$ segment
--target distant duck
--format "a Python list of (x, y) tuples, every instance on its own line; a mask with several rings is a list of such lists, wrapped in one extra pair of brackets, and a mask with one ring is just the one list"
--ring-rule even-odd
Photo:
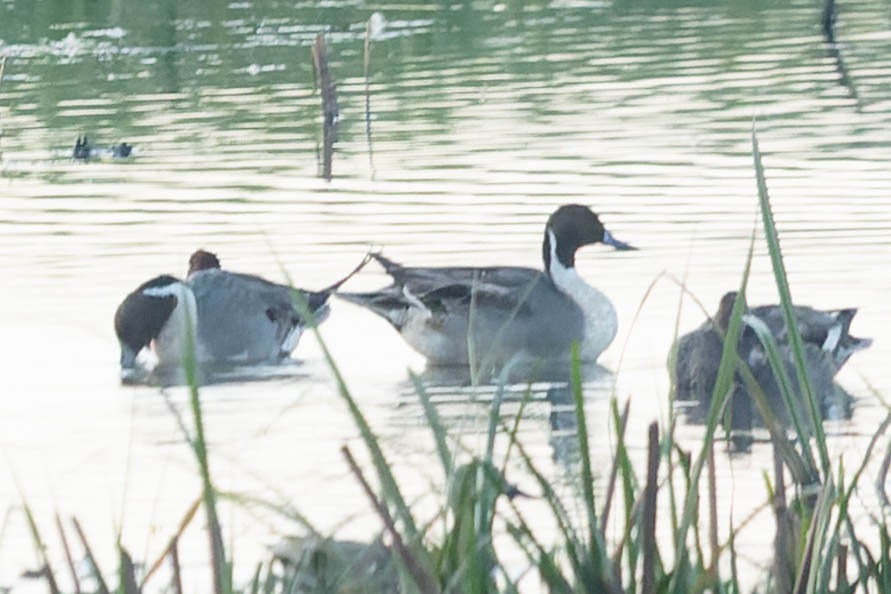
[(372, 255), (393, 279), (393, 284), (380, 290), (366, 293), (337, 293), (340, 297), (368, 308), (391, 323), (409, 344), (433, 365), (467, 365), (473, 355), (475, 361), (503, 365), (516, 354), (535, 360), (550, 360), (568, 357), (572, 343), (578, 341), (583, 361), (593, 362), (609, 345), (617, 333), (617, 317), (614, 307), (605, 295), (585, 282), (575, 269), (575, 253), (581, 246), (601, 242), (622, 251), (635, 248), (615, 239), (602, 225), (597, 215), (584, 205), (565, 205), (558, 208), (546, 222), (542, 250), (544, 270), (516, 267), (404, 267), (378, 254)]
[[(853, 337), (848, 331), (857, 309), (847, 309), (824, 311), (805, 306), (794, 306), (794, 314), (803, 343), (806, 368), (824, 417), (837, 418), (849, 415), (850, 396), (834, 383), (834, 377), (852, 354), (871, 345), (871, 340)], [(728, 291), (722, 298), (714, 320), (708, 320), (695, 330), (681, 337), (676, 344), (675, 363), (675, 377), (679, 399), (696, 401), (706, 406), (710, 404), (722, 355), (723, 345), (721, 337), (726, 333), (737, 293)], [(736, 352), (748, 365), (779, 418), (788, 418), (782, 400), (779, 384), (769, 364), (765, 350), (751, 326), (759, 320), (767, 327), (777, 343), (778, 352), (792, 384), (793, 393), (800, 394), (792, 349), (782, 309), (779, 305), (763, 305), (744, 310), (743, 323)], [(747, 423), (751, 415), (752, 399), (737, 377), (734, 381), (733, 412)]]
[(75, 145), (72, 152), (72, 158), (76, 160), (88, 161), (94, 159), (124, 159), (129, 158), (133, 155), (134, 147), (126, 142), (122, 142), (107, 148), (98, 148), (93, 146), (86, 135), (77, 137)]
[(72, 157), (77, 160), (87, 160), (91, 158), (93, 149), (89, 142), (88, 138), (85, 134), (84, 136), (78, 136), (73, 150)]
[(133, 147), (126, 142), (121, 142), (121, 143), (112, 147), (112, 154), (113, 158), (128, 158), (132, 155)]
[[(302, 332), (313, 323), (320, 323), (328, 314), (327, 301), (332, 293), (364, 264), (340, 281), (319, 292), (303, 291), (268, 281), (258, 276), (222, 270), (215, 254), (200, 249), (191, 256), (188, 276), (185, 282), (170, 275), (162, 275), (144, 283), (126, 297), (117, 309), (114, 322), (121, 349), (121, 365), (123, 369), (135, 368), (137, 355), (145, 348), (153, 350), (160, 364), (181, 364), (188, 351), (187, 331), (195, 338), (194, 352), (197, 362), (248, 364), (278, 361), (289, 356), (296, 347)], [(313, 317), (311, 321), (302, 315), (301, 300)]]

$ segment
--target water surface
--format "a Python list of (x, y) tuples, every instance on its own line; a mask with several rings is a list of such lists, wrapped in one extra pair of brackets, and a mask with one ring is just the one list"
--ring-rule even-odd
[[(0, 413), (0, 510), (10, 517), (0, 545), (0, 586), (15, 583), (32, 550), (18, 506), (21, 491), (50, 535), (53, 511), (80, 517), (97, 549), (110, 560), (116, 525), (136, 558), (155, 557), (199, 491), (198, 473), (171, 406), (188, 418), (184, 393), (121, 385), (111, 319), (118, 302), (139, 283), (161, 272), (184, 274), (189, 253), (200, 247), (216, 251), (227, 267), (310, 288), (324, 286), (351, 269), (370, 247), (406, 264), (539, 266), (544, 220), (559, 203), (592, 205), (614, 235), (641, 248), (624, 254), (596, 246), (579, 253), (580, 273), (612, 298), (620, 317), (620, 334), (586, 384), (592, 446), (604, 473), (611, 446), (607, 415), (610, 394), (632, 401), (632, 455), (642, 460), (646, 424), (669, 416), (666, 358), (680, 310), (678, 287), (660, 275), (682, 278), (709, 309), (739, 283), (751, 235), (759, 225), (750, 146), (753, 119), (757, 126), (794, 298), (817, 307), (860, 307), (853, 331), (876, 339), (872, 348), (855, 356), (838, 380), (858, 398), (852, 419), (827, 424), (833, 456), (862, 453), (884, 410), (866, 386), (891, 394), (891, 378), (882, 366), (889, 359), (891, 230), (891, 81), (887, 1), (865, 0), (842, 6), (837, 31), (855, 92), (840, 84), (836, 63), (820, 35), (820, 6), (810, 2), (496, 2), (374, 3), (134, 1), (0, 2), (0, 54), (10, 57), (0, 89), (0, 271), (2, 275)], [(362, 448), (315, 339), (305, 337), (287, 370), (259, 370), (264, 381), (232, 381), (202, 390), (214, 473), (221, 488), (290, 504), (325, 530), (360, 539), (380, 529), (338, 452), (345, 442), (361, 455)], [(321, 332), (411, 495), (426, 493), (437, 477), (433, 444), (406, 370), (421, 372), (449, 428), (472, 450), (481, 447), (492, 386), (464, 388), (460, 378), (430, 371), (382, 319), (339, 301)], [(520, 425), (520, 436), (543, 470), (557, 480), (574, 471), (557, 408), (544, 398), (551, 384), (539, 383)], [(318, 32), (326, 32), (338, 89), (342, 120), (331, 183), (317, 177), (321, 125), (309, 48)], [(770, 467), (769, 447), (758, 444), (751, 456), (721, 458), (721, 502), (738, 517), (765, 499), (761, 470)], [(245, 579), (276, 535), (294, 530), (292, 524), (235, 508), (223, 516)], [(128, 140), (138, 151), (128, 162), (73, 162), (68, 156), (77, 136), (85, 133), (102, 146)], [(749, 296), (752, 304), (776, 300), (765, 244), (758, 236)], [(365, 23), (377, 11), (387, 26), (372, 43), (369, 80), (363, 74)], [(757, 561), (769, 532), (766, 517), (737, 539)], [(687, 299), (680, 311), (681, 332), (699, 325), (703, 314)], [(358, 290), (387, 282), (371, 267), (350, 284)], [(200, 565), (207, 552), (195, 528), (187, 561)], [(684, 425), (679, 434), (694, 447), (701, 429)], [(371, 145), (366, 134), (366, 87), (371, 105)], [(519, 408), (516, 393), (505, 406), (508, 420)]]

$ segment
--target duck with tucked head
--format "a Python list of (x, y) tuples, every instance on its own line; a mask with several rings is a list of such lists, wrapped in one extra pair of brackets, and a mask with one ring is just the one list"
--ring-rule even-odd
[(604, 227), (595, 213), (582, 205), (565, 205), (558, 208), (547, 221), (542, 248), (544, 271), (519, 267), (404, 267), (378, 254), (372, 255), (393, 279), (393, 284), (377, 291), (364, 293), (337, 292), (340, 297), (365, 307), (389, 321), (412, 347), (427, 358), (431, 365), (466, 365), (473, 359), (502, 366), (518, 353), (536, 360), (566, 359), (573, 342), (579, 342), (581, 359), (592, 363), (609, 345), (617, 333), (617, 317), (614, 307), (604, 294), (586, 283), (575, 269), (575, 254), (580, 247), (601, 242), (620, 250), (629, 250), (633, 247), (614, 238)]
[[(824, 417), (846, 416), (850, 398), (834, 381), (835, 376), (852, 354), (871, 345), (871, 339), (856, 338), (849, 333), (850, 325), (857, 310), (852, 308), (826, 311), (806, 306), (794, 306), (793, 311), (804, 349), (805, 366)], [(680, 337), (676, 345), (674, 369), (679, 399), (696, 401), (706, 406), (710, 404), (723, 351), (723, 337), (727, 331), (733, 307), (738, 295), (735, 291), (723, 295), (714, 319), (708, 320), (695, 330)], [(780, 357), (792, 384), (793, 392), (800, 392), (793, 353), (782, 308), (778, 305), (744, 306), (743, 325), (737, 347), (737, 354), (749, 367), (777, 414), (782, 418), (787, 417), (776, 375), (770, 365), (763, 346), (752, 328), (756, 324), (763, 324), (775, 340)], [(734, 383), (733, 413), (748, 423), (751, 416), (752, 399), (738, 378)]]
[[(271, 282), (256, 275), (232, 272), (221, 269), (219, 260), (215, 254), (199, 249), (190, 258), (188, 275), (185, 281), (169, 275), (159, 276), (141, 285), (124, 299), (115, 313), (115, 328), (121, 347), (121, 366), (125, 369), (135, 368), (137, 355), (145, 348), (150, 348), (156, 355), (160, 364), (181, 364), (189, 347), (188, 337), (192, 335), (196, 361), (201, 362), (250, 364), (278, 361), (289, 356), (296, 347), (302, 332), (313, 324), (324, 320), (328, 312), (327, 302), (331, 294), (364, 264), (340, 281), (319, 292), (306, 291)], [(301, 312), (312, 314), (307, 320)]]

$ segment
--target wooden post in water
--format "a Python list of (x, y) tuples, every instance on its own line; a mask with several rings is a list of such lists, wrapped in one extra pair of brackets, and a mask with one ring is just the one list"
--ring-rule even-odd
[[(2, 87), (2, 81), (7, 59), (7, 56), (3, 55), (5, 56), (0, 57), (0, 87)], [(1, 160), (3, 155), (2, 150), (2, 145), (3, 133), (2, 122), (0, 122), (0, 158)]]
[(374, 179), (375, 175), (371, 129), (370, 85), (370, 77), (371, 41), (375, 34), (375, 30), (382, 27), (383, 17), (378, 13), (374, 13), (369, 19), (366, 24), (366, 31), (364, 45), (364, 67), (365, 89), (365, 110), (366, 138), (368, 150), (369, 163), (372, 179)]
[(837, 41), (835, 27), (838, 13), (835, 0), (826, 0), (824, 6), (821, 18), (821, 26), (828, 53), (835, 63), (839, 78), (838, 82), (842, 86), (846, 88), (849, 94), (856, 104), (858, 112), (861, 106), (861, 98), (854, 82), (850, 75), (840, 46)]
[(317, 83), (319, 87), (322, 101), (323, 127), (323, 138), (321, 166), (320, 175), (330, 182), (332, 178), (332, 163), (334, 144), (336, 140), (339, 111), (336, 96), (336, 87), (329, 67), (328, 56), (324, 35), (319, 33), (312, 48), (312, 54)]

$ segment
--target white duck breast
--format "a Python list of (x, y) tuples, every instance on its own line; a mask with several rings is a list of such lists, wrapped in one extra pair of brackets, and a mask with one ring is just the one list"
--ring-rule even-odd
[(594, 361), (614, 338), (617, 325), (615, 312), (607, 297), (583, 281), (574, 269), (574, 254), (579, 247), (601, 241), (619, 249), (633, 249), (605, 232), (596, 215), (584, 206), (567, 205), (560, 208), (548, 219), (542, 253), (546, 271), (515, 267), (472, 268), (468, 267), (404, 267), (378, 254), (373, 256), (393, 279), (393, 284), (378, 291), (367, 293), (338, 293), (342, 298), (366, 307), (388, 320), (411, 346), (436, 365), (466, 364), (470, 361), (502, 365), (517, 353), (541, 360), (566, 358), (573, 342), (581, 342), (581, 354), (586, 361)]
[[(295, 302), (295, 290), (252, 275), (229, 272), (221, 269), (209, 269), (192, 273), (186, 282), (196, 297), (198, 315), (198, 340), (209, 359), (221, 362), (250, 362), (273, 361), (289, 355), (296, 346), (306, 324)], [(318, 323), (327, 315), (326, 294), (303, 293)]]

